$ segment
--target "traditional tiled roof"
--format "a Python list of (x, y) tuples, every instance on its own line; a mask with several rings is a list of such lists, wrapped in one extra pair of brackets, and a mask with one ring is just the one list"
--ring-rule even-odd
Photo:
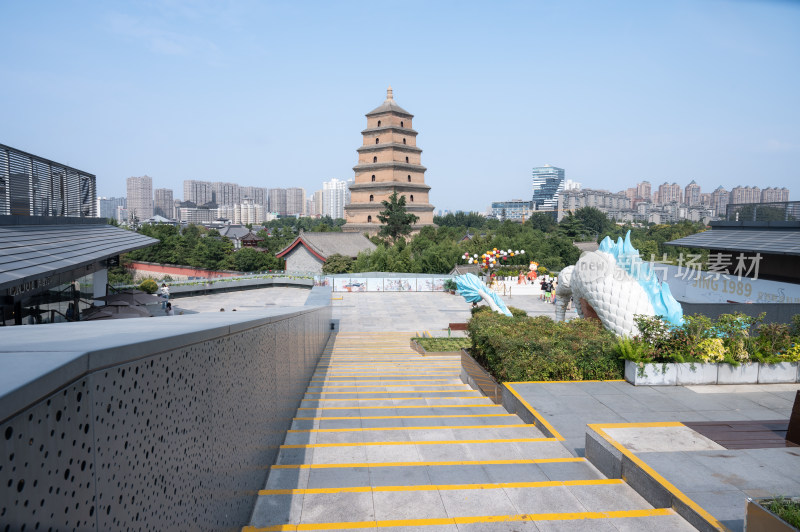
[(573, 242), (573, 245), (579, 249), (584, 252), (591, 252), (599, 250), (599, 244), (593, 240), (589, 242)]
[(259, 236), (255, 233), (253, 231), (249, 231), (248, 233), (240, 238), (243, 241), (247, 240), (248, 241), (263, 241), (264, 239), (265, 238)]
[(236, 239), (240, 240), (249, 233), (252, 232), (246, 227), (242, 226), (238, 226), (226, 225), (219, 229), (220, 235), (230, 239)]
[(326, 232), (306, 232), (299, 235), (292, 243), (277, 254), (278, 259), (285, 256), (298, 245), (303, 245), (316, 256), (324, 261), (331, 255), (338, 254), (349, 257), (355, 257), (362, 251), (371, 251), (377, 248), (374, 244), (360, 233)]

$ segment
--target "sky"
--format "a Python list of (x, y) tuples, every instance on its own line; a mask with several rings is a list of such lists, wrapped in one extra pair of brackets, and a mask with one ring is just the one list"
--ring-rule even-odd
[(330, 178), (352, 179), (367, 113), (382, 103), (391, 84), (396, 102), (412, 114), (432, 203), (437, 209), (485, 211), (491, 201), (531, 198), (531, 168), (548, 164), (566, 169), (566, 177), (590, 188), (620, 191), (646, 179), (653, 184), (698, 182), (704, 192), (741, 185), (789, 187), (795, 200), (800, 192), (800, 2), (759, 0), (571, 1), (452, 1), (356, 2), (176, 0), (134, 1), (0, 1), (0, 50), (0, 143), (96, 174), (99, 196), (124, 196), (126, 177), (151, 175), (154, 188), (172, 188), (181, 199), (183, 180), (196, 179), (268, 187), (303, 186), (309, 196)]

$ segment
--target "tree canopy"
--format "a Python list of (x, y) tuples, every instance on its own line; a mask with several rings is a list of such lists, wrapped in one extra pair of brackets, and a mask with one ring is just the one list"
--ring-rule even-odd
[(382, 203), (384, 210), (377, 215), (379, 221), (383, 224), (379, 232), (379, 236), (388, 236), (395, 242), (400, 237), (410, 234), (414, 223), (420, 218), (412, 213), (408, 213), (406, 209), (406, 195), (399, 196), (395, 190), (389, 197), (388, 201), (383, 199)]
[[(607, 235), (615, 240), (630, 230), (633, 245), (639, 250), (643, 259), (675, 261), (681, 253), (689, 253), (688, 249), (665, 246), (666, 242), (704, 230), (704, 225), (687, 221), (672, 224), (646, 225), (619, 224), (609, 220), (605, 214), (594, 208), (581, 209), (564, 217), (559, 224), (549, 213), (535, 213), (524, 223), (488, 219), (476, 213), (456, 213), (434, 218), (438, 226), (424, 226), (413, 238), (405, 239), (417, 217), (405, 211), (405, 197), (394, 194), (385, 204), (385, 216), (395, 221), (396, 230), (393, 235), (387, 224), (386, 239), (374, 239), (378, 247), (373, 252), (363, 252), (355, 259), (331, 256), (325, 266), (325, 273), (351, 273), (373, 271), (416, 273), (448, 273), (456, 264), (464, 264), (463, 254), (480, 255), (490, 249), (525, 250), (525, 254), (507, 258), (499, 267), (507, 269), (526, 269), (529, 261), (535, 261), (549, 270), (557, 271), (577, 261), (581, 251), (572, 243), (578, 241), (599, 241)], [(282, 218), (254, 228), (264, 240), (259, 242), (259, 249), (246, 248), (234, 250), (231, 242), (216, 231), (193, 225), (180, 229), (170, 225), (144, 225), (138, 231), (159, 240), (156, 245), (129, 253), (123, 259), (192, 266), (213, 269), (229, 269), (246, 272), (283, 268), (283, 262), (274, 256), (293, 241), (301, 229), (308, 231), (341, 230), (344, 220), (300, 218)], [(691, 250), (705, 258), (708, 251)]]

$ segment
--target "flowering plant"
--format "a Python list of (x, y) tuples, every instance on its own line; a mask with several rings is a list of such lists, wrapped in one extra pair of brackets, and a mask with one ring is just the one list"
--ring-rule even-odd
[(518, 255), (525, 255), (525, 250), (499, 250), (496, 248), (491, 249), (479, 256), (476, 254), (470, 255), (467, 251), (462, 255), (462, 259), (468, 262), (468, 264), (480, 264), (482, 269), (487, 270), (497, 267), (508, 261), (508, 259)]

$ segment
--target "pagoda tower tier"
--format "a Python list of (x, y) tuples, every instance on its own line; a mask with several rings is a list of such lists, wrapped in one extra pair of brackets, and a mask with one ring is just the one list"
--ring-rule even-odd
[(429, 203), (430, 186), (425, 184), (425, 167), (421, 165), (421, 150), (416, 144), (417, 131), (412, 128), (412, 115), (395, 103), (391, 87), (387, 91), (387, 97), (383, 104), (367, 114), (367, 128), (362, 131), (363, 143), (358, 149), (358, 164), (352, 168), (356, 176), (350, 187), (350, 203), (345, 206), (346, 223), (342, 230), (348, 232), (364, 232), (372, 234), (379, 232), (381, 225), (377, 215), (383, 210), (382, 201), (388, 200), (393, 191), (406, 198), (406, 209), (420, 218), (413, 228), (415, 232), (428, 225), (433, 225), (434, 206)]

